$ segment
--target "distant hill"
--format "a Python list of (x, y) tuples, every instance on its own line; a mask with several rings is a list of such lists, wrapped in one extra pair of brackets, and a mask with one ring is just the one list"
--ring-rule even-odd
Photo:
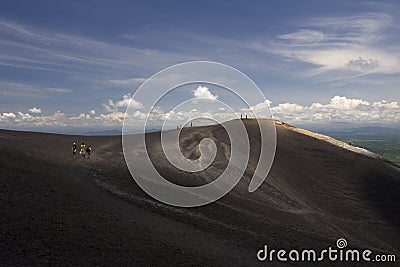
[(365, 126), (363, 127), (359, 127), (340, 130), (336, 129), (326, 130), (321, 129), (319, 132), (330, 135), (339, 136), (343, 135), (350, 136), (348, 135), (359, 136), (371, 136), (392, 137), (400, 137), (400, 128), (391, 127), (377, 126)]
[(122, 133), (122, 131), (120, 130), (102, 130), (98, 131), (92, 131), (84, 133), (84, 135), (93, 136), (108, 136), (121, 135)]

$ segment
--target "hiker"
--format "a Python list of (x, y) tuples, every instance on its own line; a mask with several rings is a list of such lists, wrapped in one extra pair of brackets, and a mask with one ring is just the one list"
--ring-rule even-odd
[(77, 147), (76, 143), (74, 141), (72, 148), (73, 157), (75, 158), (76, 157)]
[(80, 147), (80, 153), (83, 159), (84, 158), (86, 157), (85, 152), (86, 154), (85, 150), (86, 152), (86, 146), (83, 142)]
[(88, 153), (88, 158), (89, 160), (90, 156), (92, 149), (90, 145), (89, 144), (86, 150), (87, 155)]

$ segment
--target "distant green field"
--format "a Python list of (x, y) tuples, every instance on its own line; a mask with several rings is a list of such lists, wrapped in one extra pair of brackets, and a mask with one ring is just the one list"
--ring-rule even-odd
[(354, 145), (356, 146), (363, 147), (375, 153), (379, 154), (388, 159), (394, 162), (399, 163), (400, 163), (400, 143), (398, 140), (394, 140), (378, 139), (374, 140), (366, 139), (368, 140), (359, 139), (355, 139), (357, 140), (353, 140)]
[(361, 136), (351, 137), (353, 136), (343, 136), (342, 134), (339, 136), (331, 136), (333, 137), (346, 142), (352, 141), (354, 146), (362, 147), (382, 156), (391, 161), (400, 164), (400, 140), (396, 138), (390, 137), (384, 138), (380, 138), (368, 136), (363, 137)]

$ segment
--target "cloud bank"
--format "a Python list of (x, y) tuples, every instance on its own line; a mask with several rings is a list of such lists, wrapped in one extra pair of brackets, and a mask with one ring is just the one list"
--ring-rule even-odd
[[(269, 100), (262, 102), (247, 109), (236, 110), (238, 118), (242, 114), (248, 114), (251, 119), (253, 112), (257, 113), (260, 110), (270, 107), (272, 113), (275, 119), (294, 124), (333, 123), (341, 122), (352, 123), (373, 123), (396, 124), (400, 124), (400, 107), (398, 102), (382, 100), (381, 101), (369, 102), (362, 99), (350, 98), (343, 96), (333, 96), (328, 103), (313, 103), (309, 105), (301, 105), (294, 103), (282, 103), (274, 106)], [(76, 116), (66, 116), (63, 112), (59, 111), (52, 114), (43, 114), (38, 112), (41, 108), (33, 108), (25, 113), (21, 111), (13, 112), (5, 112), (0, 114), (0, 126), (19, 126), (30, 127), (53, 126), (110, 127), (110, 126), (121, 127), (125, 115), (124, 110), (131, 101), (138, 109), (130, 117), (131, 121), (139, 126), (142, 125), (148, 114), (140, 111), (143, 105), (139, 103), (133, 102), (130, 95), (124, 95), (121, 100), (111, 101), (105, 107), (105, 112), (97, 114), (95, 110), (90, 110), (86, 113), (82, 113)], [(188, 111), (181, 111), (177, 112), (171, 111), (164, 112), (161, 108), (153, 110), (151, 116), (151, 120), (156, 123), (161, 123), (168, 118), (170, 121), (179, 120), (188, 120), (194, 117), (209, 116), (213, 116), (222, 121), (233, 119), (232, 114), (223, 109), (216, 111), (200, 111), (195, 108)], [(203, 88), (195, 91), (201, 92), (203, 96), (214, 97), (209, 91)]]
[(360, 99), (353, 99), (342, 96), (334, 96), (328, 104), (314, 103), (308, 106), (304, 106), (292, 103), (286, 103), (270, 108), (275, 118), (290, 123), (296, 123), (300, 124), (305, 123), (334, 123), (338, 122), (357, 123), (400, 123), (400, 108), (397, 102), (390, 102), (383, 100), (370, 103), (370, 102)]

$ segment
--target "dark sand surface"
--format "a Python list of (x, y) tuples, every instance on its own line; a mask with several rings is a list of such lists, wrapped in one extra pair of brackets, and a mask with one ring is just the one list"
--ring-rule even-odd
[[(136, 184), (128, 172), (122, 152), (120, 136), (94, 137), (61, 135), (0, 130), (0, 266), (72, 265), (76, 266), (99, 265), (205, 265), (252, 266), (259, 263), (256, 257), (256, 252), (266, 244), (271, 248), (296, 249), (308, 248), (321, 249), (330, 246), (335, 247), (337, 238), (346, 238), (350, 248), (370, 249), (377, 253), (400, 254), (400, 170), (387, 162), (350, 151), (295, 131), (287, 125), (277, 125), (277, 152), (270, 174), (261, 187), (252, 194), (247, 191), (251, 176), (257, 163), (260, 137), (254, 120), (245, 120), (246, 126), (250, 135), (251, 156), (246, 173), (234, 190), (217, 202), (198, 208), (177, 208), (163, 204), (146, 195)], [(160, 157), (159, 133), (152, 133), (148, 135), (152, 157), (157, 157), (157, 169), (172, 181), (185, 185), (205, 184), (222, 172), (226, 164), (229, 145), (224, 131), (218, 126), (183, 129), (181, 142), (183, 151), (190, 159), (198, 156), (196, 145), (203, 136), (215, 139), (219, 154), (211, 167), (202, 173), (194, 175), (177, 170)], [(74, 141), (90, 144), (94, 151), (91, 159), (73, 158), (70, 149)]]

